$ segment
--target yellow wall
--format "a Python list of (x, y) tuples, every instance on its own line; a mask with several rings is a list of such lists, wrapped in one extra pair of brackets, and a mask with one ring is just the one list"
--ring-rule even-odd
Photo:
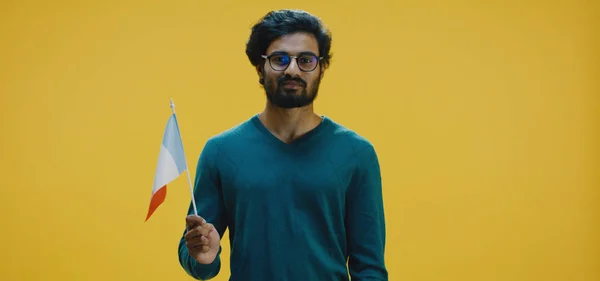
[[(322, 17), (333, 31), (335, 59), (324, 81), (316, 109), (368, 137), (377, 147), (382, 162), (388, 227), (387, 263), (391, 280), (434, 281), (585, 281), (600, 280), (600, 222), (598, 110), (600, 51), (598, 3), (578, 1), (474, 1), (449, 4), (442, 1), (344, 1), (311, 1), (294, 2), (292, 8), (304, 8)], [(265, 98), (243, 50), (252, 22), (270, 9), (287, 7), (280, 1), (228, 1), (220, 5), (213, 1), (70, 1), (5, 1), (0, 5), (1, 183), (0, 280), (189, 280), (178, 265), (176, 249), (190, 199), (185, 175), (170, 185), (166, 201), (148, 222), (144, 223), (162, 134), (170, 111), (168, 97), (174, 97), (191, 173), (205, 140), (262, 110)], [(223, 273), (214, 280), (227, 281), (229, 250), (225, 240)]]

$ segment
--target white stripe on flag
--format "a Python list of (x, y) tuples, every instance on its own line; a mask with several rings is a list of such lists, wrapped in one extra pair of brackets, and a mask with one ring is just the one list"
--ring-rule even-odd
[(170, 182), (174, 180), (181, 174), (170, 152), (161, 144), (157, 168), (156, 171), (153, 189), (152, 194), (156, 193), (156, 191)]

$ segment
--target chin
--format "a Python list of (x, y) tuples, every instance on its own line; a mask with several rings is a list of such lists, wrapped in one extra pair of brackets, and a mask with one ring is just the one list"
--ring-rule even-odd
[(273, 96), (271, 95), (268, 96), (270, 103), (278, 107), (288, 109), (299, 108), (307, 106), (311, 104), (314, 100), (316, 96), (309, 96), (311, 97), (305, 95), (301, 93), (279, 93)]

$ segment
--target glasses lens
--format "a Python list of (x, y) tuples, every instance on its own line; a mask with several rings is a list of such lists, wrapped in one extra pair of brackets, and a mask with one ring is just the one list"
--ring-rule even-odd
[(270, 59), (270, 63), (274, 70), (282, 70), (286, 68), (289, 64), (290, 62), (290, 58), (288, 55), (280, 54), (276, 54), (278, 55), (273, 55)]
[[(273, 69), (277, 71), (281, 71), (287, 68), (291, 61), (291, 56), (284, 54), (275, 54), (270, 57), (270, 64)], [(318, 63), (318, 58), (313, 55), (303, 55), (297, 58), (297, 63), (299, 68), (304, 71), (311, 71), (315, 69)]]
[(302, 55), (297, 60), (299, 68), (304, 71), (311, 71), (315, 69), (317, 65), (318, 61), (318, 57), (311, 55)]

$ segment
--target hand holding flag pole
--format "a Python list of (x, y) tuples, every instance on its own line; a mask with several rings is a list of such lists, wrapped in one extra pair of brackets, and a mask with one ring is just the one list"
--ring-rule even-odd
[(146, 219), (146, 222), (154, 212), (164, 201), (166, 197), (166, 192), (167, 184), (171, 182), (181, 175), (185, 171), (187, 174), (188, 182), (191, 194), (191, 199), (194, 210), (194, 214), (197, 215), (197, 209), (194, 197), (194, 193), (188, 166), (184, 152), (182, 140), (175, 112), (175, 106), (171, 97), (170, 100), (170, 106), (172, 109), (172, 114), (167, 123), (160, 149), (158, 164), (156, 170), (150, 205)]

